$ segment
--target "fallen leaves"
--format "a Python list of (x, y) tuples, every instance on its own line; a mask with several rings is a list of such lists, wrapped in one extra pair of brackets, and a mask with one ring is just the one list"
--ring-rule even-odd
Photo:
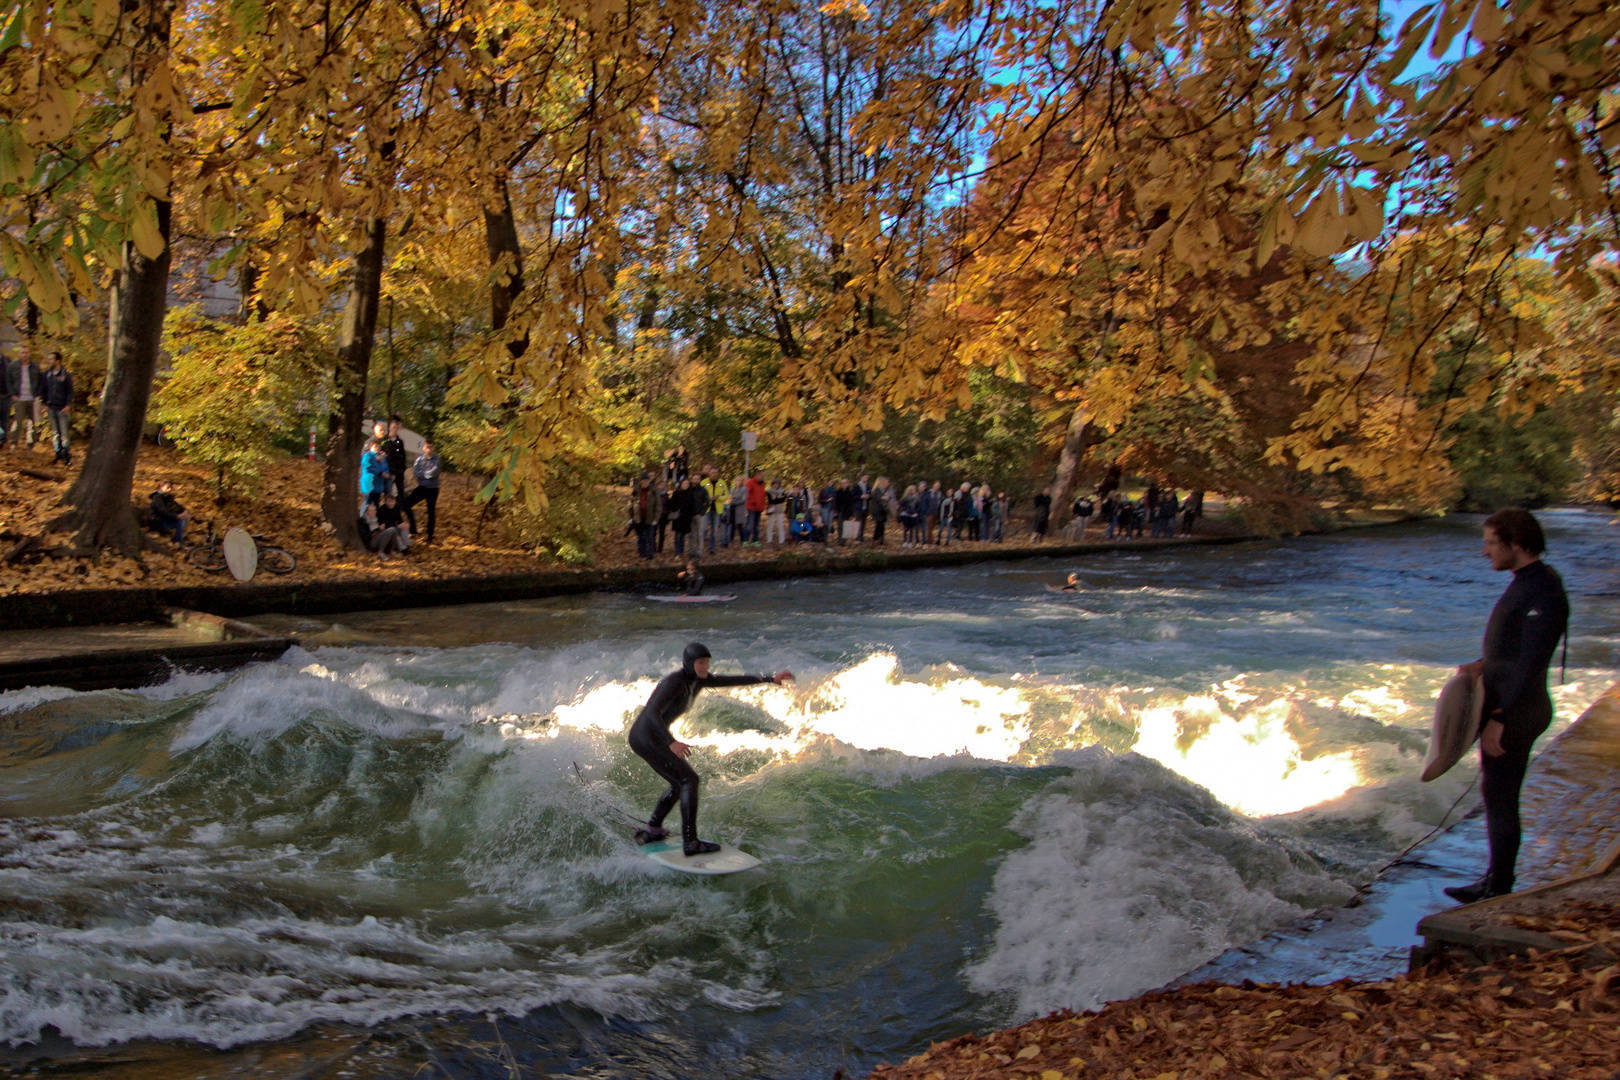
[(933, 1046), (899, 1066), (878, 1066), (873, 1080), (1179, 1080), (1237, 1077), (1334, 1077), (1388, 1080), (1419, 1077), (1494, 1080), (1557, 1076), (1560, 1080), (1610, 1080), (1620, 1059), (1620, 1028), (1612, 1012), (1620, 1007), (1620, 963), (1592, 970), (1574, 949), (1616, 940), (1620, 909), (1592, 905), (1542, 921), (1579, 938), (1574, 948), (1465, 971), (1434, 969), (1376, 983), (1341, 982), (1325, 986), (1199, 985), (1144, 995), (1085, 1014), (1057, 1013), (1002, 1032), (964, 1036)]

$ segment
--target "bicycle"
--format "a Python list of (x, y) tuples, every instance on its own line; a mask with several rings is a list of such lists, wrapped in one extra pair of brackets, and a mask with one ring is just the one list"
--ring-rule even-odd
[[(188, 548), (187, 557), (192, 564), (205, 572), (216, 573), (228, 569), (223, 547), (223, 538), (216, 535), (213, 522), (208, 522), (207, 541)], [(293, 572), (297, 565), (296, 559), (290, 552), (269, 543), (269, 537), (259, 534), (251, 534), (258, 550), (258, 566), (272, 573), (284, 575)]]

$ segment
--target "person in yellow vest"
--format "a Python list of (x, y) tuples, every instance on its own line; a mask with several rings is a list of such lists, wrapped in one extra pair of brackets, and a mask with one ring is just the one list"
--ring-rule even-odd
[(719, 545), (729, 547), (730, 529), (726, 529), (724, 537), (720, 536), (722, 524), (731, 489), (714, 465), (705, 465), (699, 486), (708, 494), (708, 508), (701, 518), (700, 531), (695, 550), (701, 550), (706, 536), (709, 554), (715, 554), (718, 539)]

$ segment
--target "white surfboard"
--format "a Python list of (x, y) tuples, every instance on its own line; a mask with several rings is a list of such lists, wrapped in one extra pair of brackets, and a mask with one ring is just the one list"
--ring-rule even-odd
[(711, 876), (729, 874), (755, 868), (762, 865), (759, 859), (735, 848), (723, 845), (718, 851), (689, 857), (684, 855), (680, 840), (674, 837), (642, 846), (641, 850), (648, 858), (672, 869), (686, 873)]
[(1427, 782), (1438, 778), (1455, 765), (1479, 737), (1485, 695), (1482, 680), (1460, 673), (1453, 676), (1443, 688), (1438, 700), (1432, 725), (1430, 744), (1421, 774), (1421, 780)]
[(730, 602), (736, 599), (736, 595), (722, 595), (709, 594), (696, 596), (680, 595), (648, 595), (643, 598), (649, 601), (668, 603), (680, 603), (693, 604)]
[(250, 534), (238, 527), (231, 527), (224, 536), (223, 546), (227, 567), (236, 580), (245, 582), (251, 579), (256, 571), (258, 555), (256, 545)]

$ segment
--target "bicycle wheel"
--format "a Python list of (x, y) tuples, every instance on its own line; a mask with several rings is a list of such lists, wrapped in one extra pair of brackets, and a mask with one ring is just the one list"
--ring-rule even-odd
[(296, 559), (289, 551), (272, 546), (259, 547), (258, 556), (258, 566), (268, 571), (277, 574), (289, 574), (296, 568)]
[(195, 545), (188, 550), (188, 558), (196, 567), (210, 573), (220, 572), (226, 569), (227, 564), (222, 547), (217, 545)]

